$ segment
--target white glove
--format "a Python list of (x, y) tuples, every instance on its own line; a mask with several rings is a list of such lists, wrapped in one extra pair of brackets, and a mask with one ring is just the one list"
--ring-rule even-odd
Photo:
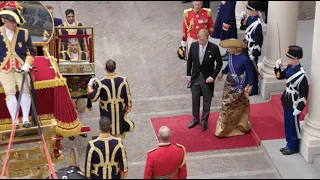
[(187, 81), (190, 82), (191, 80), (191, 76), (187, 76)]
[(295, 116), (299, 115), (301, 111), (297, 109), (295, 109), (293, 113), (294, 117)]
[(254, 60), (256, 58), (252, 55), (251, 55), (248, 57), (252, 60)]
[(186, 47), (186, 42), (185, 41), (181, 41), (181, 45), (182, 47)]
[(30, 68), (30, 64), (26, 62), (27, 63), (23, 63), (25, 64), (21, 67), (21, 71), (22, 70), (27, 73), (28, 71), (29, 73)]
[(282, 63), (281, 59), (278, 59), (276, 62), (276, 67), (277, 69), (281, 67), (280, 66)]
[(91, 78), (88, 84), (88, 86), (92, 86), (93, 84), (97, 79), (98, 78)]
[(246, 17), (246, 11), (242, 11), (241, 14), (242, 18), (245, 19)]

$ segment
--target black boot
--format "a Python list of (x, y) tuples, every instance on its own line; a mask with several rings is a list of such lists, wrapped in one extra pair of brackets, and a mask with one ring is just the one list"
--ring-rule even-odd
[(289, 150), (288, 148), (283, 151), (282, 152), (283, 155), (289, 155), (297, 153), (299, 151), (293, 150)]
[(286, 150), (288, 148), (286, 147), (282, 148), (280, 148), (280, 152), (282, 152)]

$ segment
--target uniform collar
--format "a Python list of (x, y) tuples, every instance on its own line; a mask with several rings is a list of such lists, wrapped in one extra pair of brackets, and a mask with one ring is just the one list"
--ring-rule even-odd
[(111, 79), (112, 78), (116, 78), (118, 75), (115, 73), (107, 73), (106, 76), (106, 78)]
[(166, 146), (168, 146), (172, 144), (169, 142), (165, 143), (159, 143), (159, 147)]
[(109, 133), (100, 133), (98, 138), (108, 138), (113, 136)]
[(288, 66), (294, 69), (300, 69), (301, 65), (300, 63), (299, 63), (294, 66), (290, 65)]
[(250, 16), (251, 19), (258, 19), (259, 17), (259, 15), (255, 15), (257, 16)]

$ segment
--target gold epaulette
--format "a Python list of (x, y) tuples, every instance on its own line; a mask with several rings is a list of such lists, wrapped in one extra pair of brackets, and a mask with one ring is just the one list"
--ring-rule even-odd
[(202, 8), (207, 11), (208, 18), (209, 17), (213, 16), (212, 15), (212, 10), (209, 8)]
[(192, 11), (192, 8), (188, 8), (190, 9), (185, 9), (183, 15), (184, 18), (187, 18), (188, 16), (188, 12)]
[(179, 167), (180, 168), (185, 164), (186, 160), (186, 149), (183, 145), (176, 143), (176, 146), (182, 148), (184, 152), (184, 157)]
[(147, 152), (149, 153), (157, 149), (158, 148), (154, 148), (150, 150)]

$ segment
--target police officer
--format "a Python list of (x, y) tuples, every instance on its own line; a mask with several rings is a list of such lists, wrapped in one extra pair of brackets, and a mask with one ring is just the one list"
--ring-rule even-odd
[(248, 3), (246, 6), (248, 14), (248, 18), (243, 11), (242, 16), (240, 29), (246, 31), (244, 42), (246, 42), (247, 43), (248, 55), (255, 65), (256, 69), (254, 73), (253, 86), (250, 96), (258, 94), (258, 83), (259, 85), (258, 69), (257, 65), (258, 63), (258, 59), (261, 54), (261, 50), (263, 43), (263, 34), (261, 22), (260, 17), (260, 12), (262, 5), (261, 6), (261, 1), (248, 1)]
[(277, 60), (274, 70), (277, 79), (286, 79), (286, 88), (283, 93), (281, 98), (282, 104), (284, 110), (285, 132), (287, 142), (286, 147), (280, 149), (283, 155), (288, 155), (293, 154), (299, 152), (299, 143), (300, 135), (299, 116), (301, 112), (305, 108), (307, 100), (308, 94), (308, 79), (306, 73), (300, 64), (300, 60), (303, 56), (303, 51), (301, 47), (294, 45), (287, 47), (286, 55), (288, 58), (288, 66), (282, 72), (281, 67), (281, 59)]

